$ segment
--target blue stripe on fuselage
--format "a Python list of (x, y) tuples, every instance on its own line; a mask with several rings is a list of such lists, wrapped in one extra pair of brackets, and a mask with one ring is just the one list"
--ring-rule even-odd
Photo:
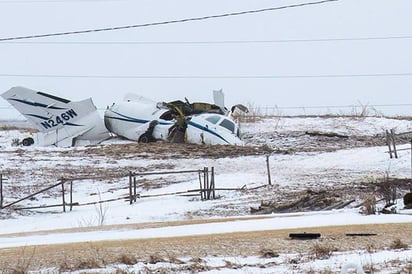
[[(143, 124), (150, 122), (150, 120), (148, 120), (140, 119), (124, 115), (120, 113), (113, 111), (112, 112), (114, 113), (122, 117), (123, 118), (118, 117), (106, 116), (106, 118), (114, 119), (123, 121), (128, 122)], [(159, 123), (157, 124), (162, 125), (173, 125), (173, 123), (169, 122), (164, 122), (158, 121)]]
[[(151, 121), (147, 120), (139, 119), (124, 115), (120, 113), (111, 110), (111, 112), (112, 112), (122, 117), (119, 117), (105, 116), (106, 118), (118, 120), (128, 122), (143, 124), (150, 122)], [(227, 143), (230, 144), (228, 141), (219, 134), (217, 132), (213, 131), (206, 127), (191, 121), (189, 121), (189, 125), (211, 134), (217, 137)], [(159, 122), (160, 125), (173, 125), (173, 123), (169, 122)]]
[(229, 142), (219, 134), (217, 132), (213, 131), (206, 127), (191, 121), (189, 121), (189, 125), (190, 125), (201, 130), (209, 133), (219, 138), (225, 142), (229, 144)]

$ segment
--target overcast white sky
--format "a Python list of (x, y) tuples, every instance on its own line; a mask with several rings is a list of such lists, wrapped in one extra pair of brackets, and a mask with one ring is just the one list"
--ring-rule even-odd
[[(187, 97), (192, 101), (212, 101), (212, 89), (224, 89), (228, 106), (237, 103), (252, 104), (260, 106), (297, 107), (373, 104), (412, 104), (412, 75), (392, 77), (298, 78), (250, 79), (185, 79), (140, 78), (128, 79), (60, 77), (27, 77), (27, 75), (86, 76), (272, 76), (388, 74), (412, 73), (412, 0), (341, 0), (324, 4), (248, 15), (110, 32), (21, 40), (17, 43), (0, 42), (0, 94), (14, 86), (23, 86), (74, 100), (92, 97), (98, 107), (102, 108), (122, 98), (128, 92), (138, 93), (158, 101), (180, 99)], [(193, 1), (187, 0), (111, 0), (92, 1), (70, 0), (0, 0), (0, 38), (139, 24), (257, 9), (317, 1), (313, 0), (206, 0)], [(411, 36), (403, 39), (386, 39), (267, 43), (221, 43), (101, 44), (55, 44), (55, 42), (189, 42), (287, 40), (381, 37), (394, 37)], [(7, 109), (8, 103), (0, 98), (0, 118), (15, 118), (17, 114)], [(391, 108), (392, 112), (412, 115), (412, 106)], [(26, 75), (14, 78), (4, 75)]]

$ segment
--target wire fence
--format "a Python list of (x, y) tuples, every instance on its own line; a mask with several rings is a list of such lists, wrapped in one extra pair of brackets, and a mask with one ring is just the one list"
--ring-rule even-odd
[[(68, 206), (70, 211), (75, 207), (86, 206), (113, 202), (121, 200), (127, 201), (131, 205), (140, 199), (147, 198), (170, 196), (200, 196), (201, 200), (203, 201), (216, 199), (216, 190), (236, 191), (240, 189), (233, 189), (223, 188), (217, 189), (215, 179), (215, 168), (204, 167), (203, 169), (185, 170), (176, 171), (172, 170), (149, 172), (134, 172), (130, 171), (128, 175), (125, 175), (118, 178), (119, 182), (127, 182), (123, 178), (128, 178), (128, 187), (122, 187), (119, 189), (128, 191), (117, 193), (113, 193), (109, 191), (111, 197), (103, 200), (99, 194), (99, 200), (75, 202), (74, 191), (74, 187), (78, 185), (73, 182), (81, 182), (87, 180), (98, 180), (105, 179), (105, 177), (85, 177), (59, 178), (57, 183), (53, 184), (31, 194), (12, 201), (9, 196), (5, 203), (4, 184), (9, 180), (0, 173), (0, 210), (10, 208), (14, 210), (28, 210), (35, 209), (56, 208), (61, 207), (65, 213)], [(195, 179), (197, 177), (199, 181), (199, 188), (164, 193), (148, 194), (141, 194), (142, 188), (140, 179), (156, 175), (177, 175), (180, 174), (193, 174)], [(56, 188), (61, 189), (55, 193), (55, 198), (60, 198), (61, 202), (48, 204), (34, 205), (29, 206), (25, 205), (21, 206), (21, 204), (39, 195)], [(7, 187), (10, 188), (10, 183)]]

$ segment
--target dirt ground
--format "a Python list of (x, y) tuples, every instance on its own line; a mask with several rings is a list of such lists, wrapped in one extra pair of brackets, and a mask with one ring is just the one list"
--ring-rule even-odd
[[(0, 269), (22, 269), (33, 269), (55, 267), (63, 271), (95, 268), (110, 264), (146, 262), (170, 262), (177, 261), (177, 258), (188, 257), (194, 260), (208, 256), (262, 256), (264, 252), (296, 254), (309, 254), (313, 253), (315, 248), (325, 248), (334, 252), (339, 251), (362, 250), (372, 253), (379, 250), (399, 248), (394, 243), (412, 245), (412, 223), (400, 224), (364, 225), (292, 229), (282, 230), (272, 230), (256, 232), (235, 233), (168, 238), (81, 243), (73, 244), (57, 245), (4, 249), (0, 249)], [(321, 233), (321, 238), (316, 240), (291, 240), (288, 235), (295, 232), (312, 232)], [(359, 237), (345, 236), (352, 232), (373, 233), (377, 236)], [(146, 224), (146, 226), (162, 226), (177, 225), (191, 222)]]

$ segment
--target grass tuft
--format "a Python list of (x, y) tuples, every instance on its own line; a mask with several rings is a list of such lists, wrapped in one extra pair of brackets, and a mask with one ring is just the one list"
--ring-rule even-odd
[(276, 258), (280, 256), (278, 253), (270, 249), (265, 249), (267, 248), (260, 250), (260, 256), (263, 258)]
[(324, 260), (330, 258), (333, 253), (336, 249), (330, 246), (315, 244), (311, 249), (312, 257), (315, 259)]
[(394, 250), (405, 249), (409, 248), (408, 247), (408, 245), (400, 240), (401, 239), (396, 239), (391, 243), (390, 248)]

